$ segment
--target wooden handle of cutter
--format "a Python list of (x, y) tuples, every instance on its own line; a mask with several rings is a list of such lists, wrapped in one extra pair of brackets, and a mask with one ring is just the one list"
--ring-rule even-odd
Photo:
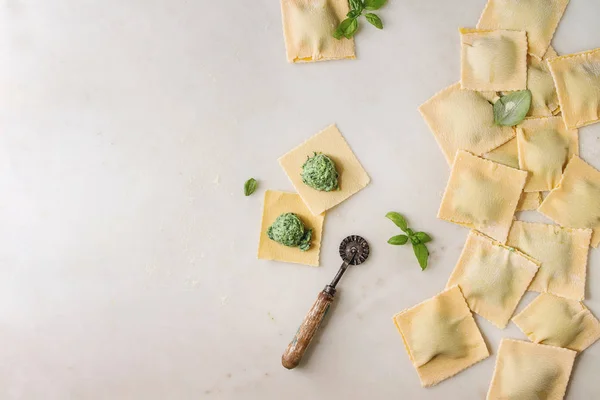
[(309, 311), (306, 315), (301, 325), (298, 329), (293, 339), (282, 356), (282, 365), (288, 369), (293, 369), (298, 365), (310, 343), (318, 329), (330, 306), (334, 298), (332, 294), (322, 291), (319, 295)]

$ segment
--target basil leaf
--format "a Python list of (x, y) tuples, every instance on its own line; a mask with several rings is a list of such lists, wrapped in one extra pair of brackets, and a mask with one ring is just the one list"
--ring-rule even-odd
[(409, 236), (411, 243), (414, 245), (420, 244), (422, 242), (414, 235), (410, 235), (412, 236)]
[(413, 249), (416, 257), (422, 270), (426, 270), (428, 263), (429, 252), (425, 244), (420, 243), (420, 244), (413, 245)]
[(400, 214), (396, 212), (389, 212), (386, 214), (386, 218), (390, 219), (397, 226), (403, 231), (406, 232), (408, 228), (407, 222), (406, 221), (404, 217)]
[(250, 178), (245, 182), (244, 187), (244, 192), (245, 196), (249, 196), (253, 194), (257, 188), (258, 184), (256, 180), (254, 178)]
[(422, 243), (426, 243), (431, 241), (432, 239), (427, 233), (421, 232), (417, 232), (415, 235), (419, 240)]
[(365, 13), (365, 17), (369, 23), (370, 23), (374, 26), (379, 29), (383, 29), (383, 24), (380, 18), (375, 14), (371, 13), (367, 13), (366, 15)]
[(388, 243), (392, 245), (402, 245), (406, 244), (408, 240), (408, 236), (404, 235), (396, 235), (398, 236), (394, 236), (388, 240)]
[(497, 125), (506, 126), (513, 126), (517, 125), (524, 120), (531, 106), (532, 96), (530, 90), (523, 90), (521, 91), (513, 92), (505, 96), (499, 97), (501, 98), (494, 103), (493, 112), (494, 110), (494, 120)]
[(340, 28), (343, 34), (343, 36), (349, 39), (355, 34), (358, 28), (358, 23), (357, 19), (353, 18), (347, 18), (346, 20), (342, 21), (341, 25), (340, 23)]
[(333, 37), (336, 39), (340, 40), (344, 35), (341, 29), (341, 23), (340, 26), (337, 27), (333, 34)]
[(361, 15), (361, 11), (357, 10), (352, 10), (348, 12), (347, 15), (348, 18), (357, 18)]
[(368, 10), (376, 10), (382, 7), (386, 2), (386, 0), (364, 0), (364, 8)]
[(364, 7), (363, 4), (361, 0), (349, 0), (349, 3), (352, 10), (358, 10), (360, 16), (360, 11), (361, 13)]

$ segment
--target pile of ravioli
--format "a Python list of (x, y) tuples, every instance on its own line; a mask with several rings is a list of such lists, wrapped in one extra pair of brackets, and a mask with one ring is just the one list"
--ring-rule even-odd
[[(476, 313), (502, 330), (512, 320), (532, 342), (503, 339), (499, 348), (487, 400), (521, 398), (560, 399), (564, 397), (575, 356), (600, 338), (600, 323), (584, 305), (588, 251), (600, 244), (600, 172), (579, 157), (578, 128), (600, 121), (600, 49), (560, 56), (550, 46), (556, 28), (568, 4), (568, 0), (489, 0), (475, 29), (461, 29), (461, 81), (437, 93), (419, 109), (452, 169), (438, 215), (442, 219), (471, 229), (461, 255), (444, 292), (396, 315), (393, 319), (423, 386), (434, 385), (488, 357), (489, 351), (472, 315)], [(493, 104), (503, 94), (527, 89), (532, 92), (532, 104), (527, 118), (514, 128), (494, 124)], [(515, 219), (516, 211), (537, 210), (556, 224), (529, 223)], [(521, 312), (513, 317), (516, 308), (526, 291), (540, 292), (539, 296)]]

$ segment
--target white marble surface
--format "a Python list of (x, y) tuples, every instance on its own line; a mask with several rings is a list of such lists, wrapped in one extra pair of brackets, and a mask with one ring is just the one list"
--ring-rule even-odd
[[(422, 389), (391, 320), (393, 314), (442, 290), (463, 246), (467, 230), (435, 219), (449, 170), (417, 107), (436, 92), (459, 79), (459, 26), (475, 26), (485, 0), (392, 1), (380, 13), (387, 27), (381, 32), (366, 26), (357, 36), (358, 60), (301, 65), (286, 64), (278, 1), (98, 0), (0, 0), (0, 365), (0, 398), (5, 399), (401, 399), (484, 399), (492, 373), (495, 355), (434, 388)], [(293, 190), (275, 159), (313, 134), (335, 121), (373, 179), (371, 186), (328, 213), (320, 268), (255, 260), (262, 198), (265, 188)], [(367, 263), (349, 271), (342, 281), (336, 305), (303, 367), (290, 372), (279, 366), (281, 354), (319, 290), (332, 278), (341, 262), (336, 249), (341, 238), (355, 232), (370, 240), (373, 254)], [(560, 54), (600, 47), (600, 1), (572, 0), (553, 42)], [(435, 234), (430, 269), (421, 273), (409, 249), (388, 246), (385, 241), (398, 230), (382, 216), (391, 209), (405, 212), (414, 226)], [(600, 397), (597, 373), (600, 360), (599, 343), (578, 358), (567, 398), (587, 400)], [(600, 168), (600, 124), (580, 130), (583, 157)], [(591, 254), (587, 305), (600, 316), (600, 252)], [(504, 332), (477, 318), (494, 355), (501, 337), (525, 338), (512, 323)], [(260, 179), (260, 190), (249, 199), (242, 196), (242, 184), (250, 175)]]

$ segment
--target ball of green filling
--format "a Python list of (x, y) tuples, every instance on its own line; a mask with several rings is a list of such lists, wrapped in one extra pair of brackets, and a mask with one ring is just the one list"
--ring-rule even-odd
[(289, 247), (298, 247), (302, 251), (306, 251), (310, 248), (312, 236), (312, 229), (307, 229), (303, 223), (295, 213), (285, 213), (280, 215), (268, 229), (267, 234), (270, 239)]
[(338, 189), (338, 177), (339, 175), (336, 169), (335, 164), (329, 157), (321, 153), (315, 153), (313, 157), (309, 157), (302, 167), (302, 171), (301, 176), (304, 183), (309, 186), (317, 190), (327, 192)]

